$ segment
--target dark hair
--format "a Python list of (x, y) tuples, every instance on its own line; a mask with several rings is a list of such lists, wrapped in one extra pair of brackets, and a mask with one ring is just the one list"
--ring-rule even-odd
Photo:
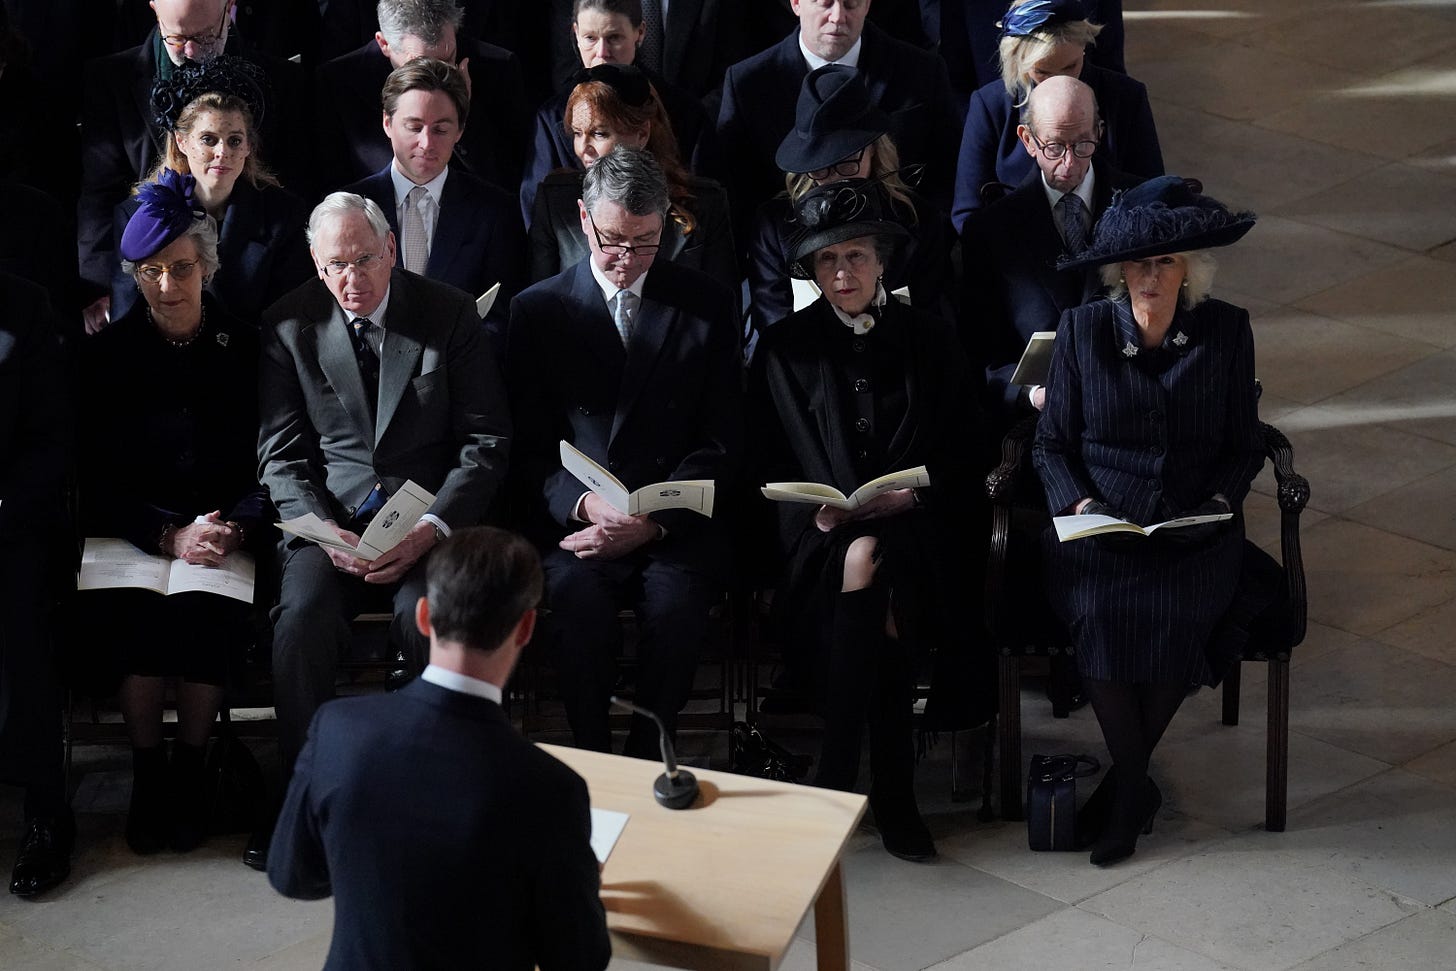
[(457, 126), (464, 128), (470, 108), (470, 94), (459, 68), (437, 59), (420, 57), (413, 59), (390, 73), (381, 89), (381, 100), (383, 111), (392, 118), (397, 109), (400, 98), (410, 90), (442, 91), (451, 99), (457, 111)]
[(431, 553), (427, 567), (427, 593), (431, 625), (437, 638), (457, 643), (469, 648), (490, 651), (500, 646), (523, 616), (540, 602), (543, 590), (543, 573), (538, 553), (529, 542), (517, 534), (493, 527), (482, 526), (457, 529)]
[(641, 27), (643, 19), (641, 0), (576, 0), (573, 4), (572, 22), (576, 23), (582, 10), (593, 10), (608, 15), (621, 15), (626, 17), (633, 28)]

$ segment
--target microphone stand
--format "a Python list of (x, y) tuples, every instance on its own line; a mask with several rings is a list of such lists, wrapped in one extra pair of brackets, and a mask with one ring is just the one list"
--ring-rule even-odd
[(689, 808), (697, 798), (699, 791), (697, 780), (692, 773), (677, 767), (675, 756), (669, 737), (661, 720), (654, 712), (612, 695), (611, 703), (651, 720), (658, 728), (661, 752), (666, 772), (655, 780), (653, 790), (656, 801), (665, 808), (676, 810)]

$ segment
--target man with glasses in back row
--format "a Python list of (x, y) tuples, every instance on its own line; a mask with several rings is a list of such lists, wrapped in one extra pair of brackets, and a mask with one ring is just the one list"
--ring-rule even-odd
[[(511, 304), (506, 373), (516, 427), (511, 471), (514, 514), (542, 553), (550, 615), (545, 628), (576, 745), (607, 752), (611, 742), (608, 713), (622, 639), (618, 610), (630, 606), (639, 618), (635, 702), (659, 715), (670, 733), (689, 694), (712, 603), (720, 597), (729, 559), (724, 507), (736, 484), (742, 439), (738, 325), (732, 292), (708, 275), (656, 258), (668, 205), (666, 178), (650, 153), (619, 147), (587, 170), (579, 203), (580, 225), (591, 251), (586, 259), (522, 292)], [(614, 509), (562, 467), (559, 442), (568, 441), (634, 490), (668, 480), (715, 479), (719, 500), (712, 519), (681, 509), (631, 516)], [(658, 731), (636, 715), (623, 753), (642, 758), (657, 758)]]
[[(509, 428), (503, 388), (471, 295), (395, 266), (396, 242), (386, 217), (373, 200), (342, 192), (329, 195), (313, 210), (307, 232), (318, 276), (285, 296), (264, 313), (260, 367), (260, 477), (284, 521), (312, 512), (353, 547), (382, 505), (409, 479), (437, 497), (397, 546), (371, 561), (288, 536), (281, 544), (281, 597), (274, 611), (273, 673), (281, 765), (286, 783), (315, 710), (333, 695), (337, 665), (349, 641), (349, 620), (363, 609), (392, 609), (391, 642), (422, 665), (427, 645), (414, 621), (415, 605), (424, 592), (424, 556), (454, 528), (479, 524), (487, 514), (505, 474)], [(266, 862), (269, 819), (250, 842), (243, 860), (260, 870)]]
[(303, 198), (311, 195), (307, 107), (309, 103), (307, 77), (300, 65), (263, 53), (238, 35), (231, 22), (235, 0), (151, 0), (157, 23), (140, 45), (90, 61), (84, 69), (82, 112), (82, 174), (78, 213), (78, 256), (81, 278), (91, 285), (85, 315), (86, 330), (95, 333), (109, 322), (110, 286), (117, 259), (112, 212), (163, 151), (168, 134), (151, 115), (150, 94), (154, 82), (166, 78), (185, 61), (202, 62), (223, 53), (242, 57), (261, 67), (267, 77), (266, 108), (259, 122), (262, 149), (285, 186)]

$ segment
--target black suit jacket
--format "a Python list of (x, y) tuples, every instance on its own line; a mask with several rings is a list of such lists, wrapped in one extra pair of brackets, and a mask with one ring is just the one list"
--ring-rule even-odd
[[(736, 211), (735, 226), (744, 240), (756, 207), (783, 189), (783, 175), (774, 160), (780, 142), (794, 126), (798, 98), (808, 67), (800, 49), (797, 29), (774, 46), (730, 67), (725, 79), (718, 123), (717, 147), (723, 177)], [(870, 22), (863, 29), (859, 68), (869, 87), (871, 100), (891, 117), (891, 131), (903, 166), (919, 164), (925, 167), (918, 189), (940, 207), (948, 206), (953, 181), (958, 134), (962, 123), (954, 105), (944, 63), (936, 56), (894, 38)]]
[[(1066, 248), (1055, 224), (1038, 168), (1034, 168), (1021, 184), (999, 202), (971, 214), (962, 238), (965, 292), (963, 305), (971, 310), (963, 318), (962, 336), (971, 359), (984, 365), (987, 387), (987, 409), (1006, 423), (1030, 408), (1024, 387), (1008, 383), (1029, 340), (1034, 332), (1055, 330), (1063, 312), (1090, 300), (1101, 287), (1096, 269), (1060, 271), (1054, 265)], [(1141, 179), (1119, 173), (1094, 158), (1093, 221), (1105, 210), (1114, 191), (1134, 186)]]
[[(114, 207), (125, 199), (132, 186), (148, 172), (165, 147), (165, 132), (153, 124), (149, 96), (156, 74), (155, 27), (141, 45), (91, 61), (85, 67), (82, 109), (82, 175), (78, 214), (78, 253), (82, 278), (103, 292), (110, 291), (118, 240), (112, 235)], [(317, 169), (311, 153), (316, 142), (310, 135), (308, 80), (301, 66), (259, 52), (238, 35), (232, 35), (226, 51), (246, 58), (264, 69), (270, 87), (256, 151), (277, 172), (282, 183), (305, 197), (311, 194)]]
[[(452, 164), (444, 186), (425, 276), (446, 283), (477, 297), (499, 282), (502, 288), (485, 321), (491, 333), (503, 337), (510, 299), (522, 288), (525, 278), (525, 236), (513, 199), (500, 189), (477, 178)], [(384, 212), (397, 239), (397, 265), (403, 266), (404, 254), (390, 165), (347, 189), (376, 201)]]
[[(382, 128), (381, 90), (392, 69), (389, 61), (372, 38), (356, 49), (318, 67), (315, 83), (318, 101), (318, 137), (307, 140), (318, 150), (325, 187), (332, 189), (358, 181), (389, 165), (393, 157), (392, 148)], [(520, 175), (526, 134), (527, 112), (520, 66), (514, 54), (502, 48), (463, 36), (458, 39), (457, 49), (460, 60), (468, 59), (473, 95), (463, 134), (454, 151), (454, 161), (482, 179), (500, 186), (516, 186)]]
[(5, 456), (0, 469), (0, 543), (9, 543), (23, 537), (43, 538), (67, 521), (65, 495), (72, 453), (70, 401), (66, 369), (49, 299), (43, 288), (10, 274), (0, 273), (0, 351), (0, 454)]
[(332, 701), (318, 709), (296, 767), (269, 851), (268, 878), (278, 892), (299, 899), (335, 898), (334, 930), (326, 969), (495, 968), (510, 971), (605, 968), (610, 953), (596, 861), (589, 844), (591, 827), (587, 786), (572, 770), (520, 737), (496, 703), (418, 680), (396, 693)]
[(742, 452), (742, 429), (739, 337), (731, 292), (705, 275), (661, 260), (649, 269), (630, 347), (625, 349), (588, 261), (583, 262), (522, 292), (512, 304), (506, 371), (518, 428), (512, 471), (520, 516), (538, 542), (553, 549), (561, 537), (581, 527), (569, 519), (585, 487), (561, 466), (558, 442), (566, 440), (604, 466), (632, 489), (671, 479), (714, 479), (720, 504), (712, 521), (682, 509), (652, 514), (669, 534), (649, 548), (658, 558), (710, 572), (724, 567), (723, 500), (733, 493)]
[[(264, 310), (283, 295), (317, 274), (304, 235), (309, 213), (300, 199), (277, 187), (256, 188), (241, 178), (234, 188), (219, 228), (218, 253), (219, 267), (208, 287), (228, 312), (256, 328)], [(114, 263), (111, 316), (114, 321), (125, 315), (140, 298), (134, 279), (122, 272), (119, 258)], [(113, 220), (114, 238), (120, 239), (126, 225), (140, 205), (134, 195), (115, 207)]]

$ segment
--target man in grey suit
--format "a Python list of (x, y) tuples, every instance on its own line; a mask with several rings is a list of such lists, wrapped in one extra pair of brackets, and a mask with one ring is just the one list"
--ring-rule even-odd
[[(332, 696), (338, 658), (348, 641), (348, 618), (372, 603), (393, 601), (391, 640), (421, 661), (427, 648), (413, 621), (414, 605), (424, 593), (423, 556), (453, 528), (480, 523), (505, 472), (509, 419), (495, 363), (469, 294), (394, 267), (396, 243), (386, 218), (375, 202), (350, 193), (333, 193), (313, 211), (307, 232), (318, 276), (280, 300), (264, 314), (260, 374), (260, 476), (284, 520), (313, 512), (353, 546), (377, 509), (409, 479), (436, 495), (435, 501), (397, 546), (370, 562), (296, 538), (281, 545), (281, 599), (274, 613), (273, 669), (281, 762), (286, 779), (300, 750), (308, 723), (320, 704)], [(266, 861), (266, 837), (259, 831), (244, 858), (259, 869)]]

